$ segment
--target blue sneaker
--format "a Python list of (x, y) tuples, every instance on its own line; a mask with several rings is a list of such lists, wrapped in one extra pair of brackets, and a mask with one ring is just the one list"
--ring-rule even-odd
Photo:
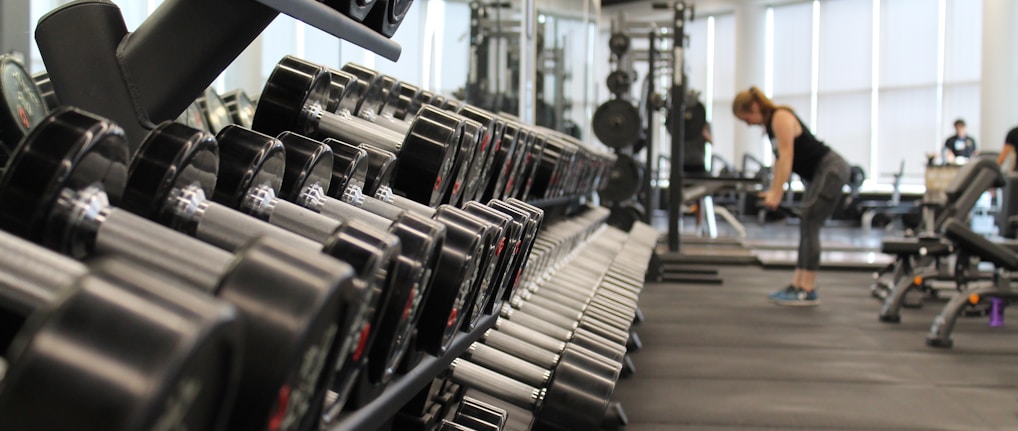
[(816, 290), (808, 292), (803, 289), (789, 285), (785, 288), (769, 295), (770, 301), (778, 305), (789, 306), (815, 306), (819, 304), (819, 298)]

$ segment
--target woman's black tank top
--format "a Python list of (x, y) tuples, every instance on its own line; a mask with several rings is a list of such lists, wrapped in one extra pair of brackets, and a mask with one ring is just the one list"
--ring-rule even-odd
[[(793, 142), (793, 162), (792, 171), (805, 181), (811, 181), (823, 157), (827, 155), (831, 149), (813, 136), (809, 129), (795, 113), (788, 108), (780, 107), (776, 109), (786, 110), (792, 113), (801, 126), (802, 132)], [(773, 151), (776, 160), (779, 156), (777, 149), (773, 142), (775, 137), (772, 125), (768, 124), (766, 127), (767, 136), (771, 139)]]

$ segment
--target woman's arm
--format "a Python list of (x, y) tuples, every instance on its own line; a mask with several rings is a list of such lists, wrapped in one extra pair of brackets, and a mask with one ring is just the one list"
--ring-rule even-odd
[(779, 206), (784, 193), (784, 186), (790, 178), (793, 164), (794, 150), (794, 139), (803, 132), (794, 114), (786, 110), (776, 110), (771, 120), (772, 129), (774, 133), (774, 144), (777, 149), (778, 157), (775, 161), (770, 188), (764, 196), (764, 207), (774, 209)]

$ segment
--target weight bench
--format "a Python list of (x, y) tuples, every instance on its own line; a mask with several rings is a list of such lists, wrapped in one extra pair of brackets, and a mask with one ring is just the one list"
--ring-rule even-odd
[(1003, 322), (1003, 309), (1010, 303), (1018, 299), (1018, 291), (1012, 289), (1009, 272), (1018, 270), (1018, 253), (1005, 245), (997, 244), (974, 232), (957, 219), (946, 222), (944, 229), (945, 236), (956, 243), (958, 248), (994, 265), (994, 281), (991, 285), (967, 290), (962, 294), (954, 296), (944, 307), (941, 312), (935, 319), (926, 340), (929, 346), (949, 348), (953, 346), (951, 335), (957, 318), (969, 306), (990, 304), (990, 326), (1000, 326)]
[[(938, 233), (947, 221), (955, 219), (965, 219), (985, 190), (1003, 185), (1004, 179), (999, 167), (993, 160), (981, 158), (972, 161), (962, 167), (945, 190), (949, 202), (933, 217), (927, 217), (920, 237), (937, 238)], [(939, 259), (950, 254), (942, 255), (936, 252), (942, 248), (930, 249), (931, 243), (905, 238), (884, 240), (882, 247), (883, 253), (896, 255), (895, 261), (877, 274), (877, 281), (871, 286), (872, 296), (886, 303), (883, 310), (896, 313), (896, 307), (900, 306), (900, 300), (889, 299), (896, 295), (904, 296), (905, 292), (894, 292), (899, 288), (909, 289), (911, 284), (902, 281), (910, 279), (915, 271), (935, 265)], [(880, 319), (889, 322), (899, 321), (891, 315)]]

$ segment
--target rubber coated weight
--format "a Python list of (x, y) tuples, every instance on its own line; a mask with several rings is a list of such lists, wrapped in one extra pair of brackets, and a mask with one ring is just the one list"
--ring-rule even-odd
[(639, 138), (642, 128), (642, 122), (637, 108), (627, 101), (619, 99), (612, 99), (599, 106), (592, 117), (593, 130), (598, 139), (608, 147), (616, 149), (630, 148)]
[(432, 205), (437, 204), (449, 185), (447, 179), (453, 167), (454, 152), (462, 131), (461, 121), (436, 109), (422, 109), (405, 136), (397, 137), (392, 132), (359, 118), (324, 112), (329, 96), (329, 75), (324, 68), (287, 55), (276, 67), (263, 90), (255, 117), (254, 129), (270, 135), (275, 135), (288, 130), (317, 139), (336, 138), (353, 144), (370, 143), (382, 149), (400, 154), (399, 163), (393, 176), (392, 185), (394, 189), (417, 201)]
[(610, 52), (616, 56), (621, 56), (625, 54), (629, 51), (631, 44), (630, 37), (624, 33), (616, 32), (611, 34), (609, 41)]
[(480, 200), (484, 201), (502, 198), (501, 193), (504, 189), (513, 166), (512, 162), (517, 152), (517, 147), (520, 146), (520, 139), (521, 131), (518, 123), (507, 121), (503, 127), (501, 136), (492, 156), (491, 172), (488, 174), (493, 177), (493, 181), (489, 181), (487, 188), (484, 192)]
[[(242, 191), (264, 187), (267, 198), (275, 194), (284, 176), (280, 142), (231, 125), (221, 133), (230, 142), (236, 134), (258, 138), (228, 146), (228, 162), (216, 163), (211, 150), (218, 148), (211, 135), (171, 123), (166, 123), (153, 131), (140, 149), (132, 169), (125, 206), (134, 211), (229, 250), (241, 249), (246, 242), (263, 234), (309, 250), (319, 250), (354, 265), (358, 277), (346, 295), (358, 306), (347, 311), (344, 323), (343, 350), (349, 353), (336, 365), (339, 369), (336, 379), (346, 385), (351, 376), (356, 376), (362, 364), (363, 353), (372, 347), (381, 314), (375, 312), (376, 308), (384, 307), (393, 297), (395, 279), (386, 276), (398, 250), (394, 244), (395, 238), (360, 225), (346, 224), (338, 226), (332, 219), (322, 231), (332, 233), (318, 242), (236, 212), (204, 198), (216, 182), (214, 174), (217, 164), (225, 169), (219, 176), (230, 190), (219, 189), (221, 200), (244, 203), (249, 194)], [(287, 203), (273, 199), (255, 199), (271, 208), (285, 208)], [(340, 401), (345, 401), (349, 386), (337, 388)], [(312, 177), (320, 179), (323, 173), (305, 175), (305, 181)]]
[(376, 5), (364, 20), (365, 25), (386, 37), (391, 38), (395, 33), (401, 24), (413, 2), (412, 0), (379, 0), (381, 4)]
[(43, 70), (32, 75), (32, 78), (39, 92), (46, 104), (49, 110), (55, 109), (61, 104), (57, 98), (47, 71)]
[(222, 95), (222, 98), (234, 123), (243, 127), (248, 128), (252, 127), (255, 110), (255, 105), (243, 89), (236, 89)]
[(0, 103), (0, 166), (4, 165), (20, 140), (36, 125), (45, 117), (49, 109), (34, 81), (21, 64), (15, 57), (8, 55), (0, 55), (0, 94), (4, 98)]
[[(121, 273), (118, 280), (106, 279), (80, 263), (0, 231), (0, 258), (6, 275), (0, 283), (0, 314), (5, 323), (0, 341), (8, 363), (0, 393), (0, 425), (5, 429), (59, 429), (150, 430), (163, 426), (223, 430), (236, 393), (241, 361), (239, 324), (233, 307), (163, 279)], [(101, 372), (96, 369), (94, 358), (105, 358)], [(60, 405), (60, 414), (53, 414), (53, 405)]]
[(359, 22), (364, 21), (377, 2), (376, 0), (323, 0), (324, 3), (345, 15)]
[(363, 118), (373, 118), (379, 116), (384, 106), (398, 101), (402, 86), (402, 83), (395, 78), (380, 74), (371, 69), (354, 63), (347, 63), (339, 70), (350, 74), (357, 78), (359, 82), (363, 82), (368, 85), (359, 96), (355, 108), (351, 112)]
[(490, 394), (518, 406), (532, 410), (534, 414), (532, 430), (571, 430), (580, 429), (589, 430), (598, 429), (614, 388), (614, 381), (591, 375), (585, 370), (568, 366), (568, 362), (563, 362), (549, 381), (547, 388), (537, 388), (520, 382), (461, 359), (455, 359), (450, 367), (450, 378), (455, 382), (469, 386)]
[[(410, 332), (418, 320), (421, 301), (426, 297), (430, 287), (430, 274), (437, 263), (437, 251), (444, 241), (444, 229), (429, 220), (423, 220), (411, 214), (403, 214), (394, 221), (384, 220), (378, 228), (385, 230), (399, 238), (401, 245), (399, 256), (392, 270), (395, 280), (394, 291), (386, 309), (381, 311), (386, 317), (376, 329), (379, 340), (368, 354), (368, 366), (366, 375), (369, 383), (383, 385), (389, 381), (396, 367), (409, 347)], [(316, 208), (318, 213), (333, 200), (325, 194), (331, 179), (333, 157), (331, 149), (327, 145), (302, 136), (286, 132), (278, 138), (285, 148), (287, 168), (283, 180), (281, 197), (305, 207)], [(370, 214), (356, 208), (351, 208), (354, 216), (364, 221)], [(338, 220), (346, 220), (341, 217), (332, 217)], [(333, 205), (345, 205), (333, 201)]]
[(609, 73), (606, 81), (609, 91), (615, 95), (618, 96), (629, 93), (632, 87), (633, 79), (631, 74), (620, 70), (616, 70)]
[[(239, 429), (267, 429), (274, 418), (306, 428), (315, 422), (315, 399), (321, 399), (334, 369), (323, 364), (335, 362), (339, 351), (338, 329), (343, 302), (340, 293), (351, 283), (352, 271), (347, 264), (265, 240), (241, 250), (236, 257), (107, 205), (107, 195), (118, 201), (126, 182), (127, 144), (122, 130), (108, 121), (68, 107), (50, 114), (22, 143), (0, 185), (0, 201), (5, 203), (1, 219), (3, 228), (74, 256), (109, 252), (156, 267), (221, 296), (237, 306), (245, 317), (245, 350), (259, 358), (259, 364), (272, 371), (247, 366), (237, 412), (230, 422)], [(295, 314), (285, 319), (261, 319), (265, 310), (277, 307)], [(39, 220), (16, 220), (27, 215), (39, 216)], [(279, 398), (281, 390), (292, 396)], [(19, 204), (17, 210), (6, 204)]]
[(202, 111), (205, 116), (207, 125), (212, 133), (217, 133), (228, 125), (233, 124), (233, 118), (225, 102), (213, 88), (209, 87), (204, 91), (203, 95), (199, 98), (195, 102)]
[(643, 186), (643, 180), (645, 173), (645, 167), (630, 156), (623, 154), (619, 154), (616, 162), (610, 174), (607, 187), (599, 193), (602, 198), (611, 202), (621, 202), (633, 199)]
[[(495, 145), (494, 138), (497, 117), (491, 113), (470, 105), (465, 105), (458, 113), (466, 118), (473, 120), (483, 127), (479, 131), (482, 135), (470, 164), (470, 170), (465, 181), (461, 202), (478, 199), (478, 189), (484, 191), (490, 170), (491, 150)], [(452, 204), (459, 204), (459, 202), (452, 202)]]

